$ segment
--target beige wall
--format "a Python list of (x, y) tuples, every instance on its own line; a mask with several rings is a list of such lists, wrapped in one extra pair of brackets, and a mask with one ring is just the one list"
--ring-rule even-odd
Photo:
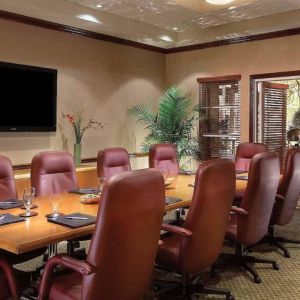
[(70, 113), (75, 112), (82, 104), (86, 105), (87, 116), (93, 116), (95, 120), (108, 124), (103, 130), (88, 130), (83, 138), (83, 152), (82, 157), (95, 157), (100, 149), (112, 146), (124, 146), (130, 151), (137, 151), (144, 136), (142, 126), (136, 126), (135, 119), (127, 117), (127, 108), (138, 102), (147, 102), (154, 105), (165, 85), (165, 55), (145, 50), (99, 41), (75, 35), (7, 21), (0, 20), (0, 61), (18, 63), (58, 69), (58, 109), (57, 113), (59, 128), (56, 133), (0, 133), (0, 154), (8, 155), (14, 164), (29, 163), (36, 152), (47, 150), (59, 150), (67, 147), (72, 153), (73, 149), (74, 137), (72, 126), (67, 121), (61, 118), (61, 112)]
[(198, 85), (195, 78), (202, 77), (206, 77), (238, 74), (242, 74), (241, 87), (241, 137), (242, 141), (247, 141), (249, 137), (249, 97), (250, 93), (249, 82), (249, 76), (253, 74), (268, 73), (284, 71), (300, 70), (300, 35), (288, 37), (279, 38), (219, 47), (167, 55), (166, 60), (166, 85), (177, 84), (184, 89), (191, 92), (196, 102), (198, 99)]

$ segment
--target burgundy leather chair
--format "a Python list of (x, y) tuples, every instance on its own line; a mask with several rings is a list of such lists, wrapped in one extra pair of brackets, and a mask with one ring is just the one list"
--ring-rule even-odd
[(4, 201), (10, 199), (17, 199), (17, 194), (14, 176), (13, 168), (10, 160), (6, 157), (2, 155), (0, 155), (0, 201)]
[(267, 146), (261, 143), (255, 143), (243, 142), (245, 143), (240, 143), (237, 148), (235, 159), (235, 167), (236, 171), (241, 171), (248, 172), (250, 164), (251, 159), (257, 154), (259, 153), (266, 152), (267, 150)]
[(159, 170), (162, 172), (166, 172), (172, 175), (177, 175), (179, 171), (179, 168), (176, 156), (176, 152), (174, 146), (171, 144), (155, 144), (150, 147), (149, 154), (149, 166), (150, 168), (154, 168)]
[[(76, 260), (65, 255), (58, 255), (48, 261), (40, 285), (39, 300), (48, 299), (69, 299), (96, 300), (100, 299), (111, 300), (121, 299), (126, 300), (140, 300), (148, 288), (150, 283), (155, 257), (157, 251), (160, 232), (164, 211), (165, 191), (163, 178), (159, 172), (147, 169), (128, 172), (118, 174), (108, 179), (104, 187), (94, 232), (86, 262)], [(53, 278), (53, 270), (58, 264), (73, 270), (73, 273)]]
[(97, 171), (98, 177), (103, 177), (107, 179), (108, 178), (116, 174), (127, 171), (130, 171), (131, 169), (128, 153), (126, 149), (119, 147), (115, 147), (117, 148), (108, 148), (98, 152), (97, 161)]
[(57, 193), (67, 192), (78, 187), (75, 165), (74, 166), (73, 156), (69, 152), (63, 151), (46, 151), (38, 154), (33, 157), (31, 164), (31, 183), (33, 187), (35, 187), (36, 192), (36, 196), (40, 196), (52, 194)]
[(234, 299), (230, 292), (225, 290), (205, 288), (199, 285), (192, 285), (191, 281), (192, 277), (191, 275), (204, 270), (217, 260), (223, 245), (224, 237), (230, 214), (230, 210), (235, 189), (235, 174), (234, 165), (231, 161), (224, 159), (218, 159), (213, 161), (208, 161), (200, 165), (196, 174), (195, 185), (192, 200), (188, 214), (183, 227), (179, 227), (167, 224), (162, 224), (162, 229), (174, 233), (169, 237), (163, 239), (163, 243), (159, 249), (156, 261), (157, 264), (183, 275), (182, 282), (183, 286), (182, 291), (184, 294), (203, 293), (225, 295), (227, 299)]
[(0, 258), (0, 300), (14, 299), (18, 299), (19, 293), (15, 279), (13, 270), (11, 266), (4, 260)]
[(226, 238), (232, 240), (236, 246), (234, 255), (223, 255), (223, 259), (216, 263), (211, 270), (213, 275), (218, 270), (230, 265), (238, 265), (242, 267), (253, 275), (255, 283), (260, 283), (261, 279), (253, 266), (254, 263), (264, 263), (271, 264), (274, 269), (278, 270), (279, 268), (276, 262), (272, 260), (261, 259), (248, 255), (247, 248), (259, 242), (267, 233), (274, 203), (280, 175), (279, 166), (279, 158), (275, 153), (267, 152), (257, 154), (252, 158), (248, 175), (248, 184), (240, 207), (231, 207), (234, 214), (226, 230)]
[(275, 234), (275, 226), (278, 225), (283, 226), (288, 224), (292, 219), (294, 215), (299, 197), (300, 193), (300, 148), (293, 148), (288, 150), (287, 154), (286, 159), (285, 169), (278, 188), (277, 193), (276, 199), (270, 224), (269, 225), (269, 230), (268, 241), (275, 245), (279, 248), (284, 252), (284, 256), (289, 258), (290, 254), (286, 247), (283, 246), (284, 243), (300, 244), (300, 241), (296, 240), (288, 239), (281, 237), (277, 237)]

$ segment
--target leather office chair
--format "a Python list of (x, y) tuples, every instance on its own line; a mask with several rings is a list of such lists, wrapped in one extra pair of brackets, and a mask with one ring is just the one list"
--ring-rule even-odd
[[(15, 181), (13, 168), (10, 159), (0, 154), (0, 201), (4, 201), (10, 199), (18, 199)], [(16, 255), (12, 253), (8, 252), (4, 250), (0, 250), (0, 255), (4, 257), (8, 261), (12, 264), (17, 264), (36, 257), (43, 254), (47, 250), (44, 248), (40, 249), (25, 253), (21, 255)]]
[(0, 155), (0, 201), (4, 201), (10, 199), (17, 199), (17, 194), (14, 176), (13, 168), (10, 160), (6, 157), (2, 155)]
[[(38, 300), (49, 299), (71, 299), (94, 300), (102, 299), (109, 300), (140, 300), (148, 288), (150, 283), (155, 257), (157, 250), (164, 209), (165, 193), (163, 178), (159, 172), (147, 169), (122, 173), (108, 179), (103, 191), (94, 232), (86, 262), (76, 260), (64, 255), (55, 256), (47, 264), (42, 278)], [(56, 265), (62, 265), (75, 271), (74, 273), (60, 276), (53, 278), (53, 270)]]
[(14, 299), (18, 299), (19, 293), (15, 279), (13, 270), (11, 266), (4, 260), (0, 258), (0, 300)]
[[(33, 158), (31, 164), (31, 183), (34, 188), (36, 192), (36, 196), (41, 196), (59, 193), (67, 192), (74, 189), (78, 189), (78, 184), (75, 165), (71, 153), (64, 151), (47, 151), (36, 154)], [(92, 237), (89, 234), (88, 236), (78, 239), (68, 241), (67, 250), (69, 255), (74, 255), (74, 248), (79, 248), (79, 241), (88, 240)]]
[(243, 142), (245, 143), (240, 143), (237, 148), (235, 159), (235, 167), (236, 171), (241, 171), (248, 172), (250, 164), (251, 159), (257, 154), (259, 153), (266, 152), (267, 150), (267, 146), (261, 143), (255, 143)]
[(174, 233), (173, 235), (164, 239), (162, 244), (159, 249), (156, 262), (159, 265), (179, 273), (183, 274), (182, 283), (182, 292), (187, 295), (195, 293), (201, 293), (225, 295), (227, 299), (234, 299), (229, 291), (218, 289), (212, 289), (197, 285), (191, 284), (191, 275), (200, 272), (208, 267), (217, 260), (223, 244), (225, 233), (229, 218), (235, 187), (235, 174), (234, 165), (231, 161), (224, 159), (220, 159), (212, 161), (207, 161), (200, 165), (196, 174), (195, 185), (192, 200), (188, 214), (183, 227), (179, 227), (167, 224), (162, 224), (162, 229)]
[(240, 207), (232, 207), (232, 211), (235, 212), (226, 230), (226, 238), (235, 242), (235, 254), (224, 254), (222, 259), (210, 268), (213, 276), (218, 270), (230, 265), (239, 265), (245, 269), (253, 275), (255, 283), (260, 283), (261, 279), (252, 264), (257, 263), (264, 263), (271, 264), (274, 270), (278, 270), (279, 268), (276, 262), (272, 260), (267, 260), (258, 258), (248, 255), (247, 248), (259, 242), (267, 233), (279, 181), (280, 172), (279, 171), (279, 161), (278, 157), (275, 153), (265, 152), (256, 155), (252, 158), (248, 175), (248, 184)]
[(176, 152), (174, 146), (171, 144), (155, 144), (150, 147), (149, 154), (149, 167), (157, 169), (164, 173), (165, 172), (172, 175), (177, 175), (179, 171), (179, 168), (176, 156)]
[(103, 177), (107, 179), (108, 178), (116, 174), (127, 171), (130, 171), (131, 169), (128, 153), (126, 149), (119, 147), (115, 147), (117, 148), (108, 148), (98, 152), (97, 161), (97, 171), (98, 177)]
[(69, 152), (63, 151), (46, 151), (36, 154), (33, 158), (31, 164), (31, 183), (34, 188), (35, 186), (36, 196), (40, 196), (52, 194), (57, 193), (67, 192), (78, 187), (75, 165), (74, 166), (73, 156)]
[(268, 239), (270, 243), (275, 245), (279, 248), (284, 252), (284, 256), (289, 258), (290, 254), (288, 250), (282, 244), (287, 243), (300, 244), (300, 241), (285, 238), (276, 236), (274, 227), (277, 225), (281, 225), (282, 226), (288, 224), (292, 219), (294, 215), (299, 197), (300, 193), (300, 148), (293, 148), (288, 150), (287, 154), (286, 159), (285, 169), (277, 191), (276, 201), (273, 210), (273, 212), (269, 226), (269, 232)]

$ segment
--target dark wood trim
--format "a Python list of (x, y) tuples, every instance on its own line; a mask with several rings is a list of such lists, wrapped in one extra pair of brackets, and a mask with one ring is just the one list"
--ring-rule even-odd
[(295, 28), (284, 30), (259, 34), (240, 37), (236, 38), (228, 39), (221, 40), (198, 44), (179, 47), (172, 48), (168, 49), (165, 49), (164, 53), (167, 54), (190, 51), (209, 48), (213, 47), (217, 47), (235, 44), (254, 41), (269, 39), (273, 38), (277, 38), (296, 35), (300, 34), (300, 28), (298, 27), (296, 28)]
[(225, 76), (211, 77), (197, 78), (197, 82), (200, 83), (216, 82), (220, 82), (233, 81), (241, 80), (241, 75), (239, 74), (237, 75), (229, 75)]
[(288, 77), (299, 76), (300, 78), (300, 70), (296, 70), (292, 71), (283, 71), (279, 72), (269, 73), (256, 74), (250, 75), (250, 96), (249, 107), (250, 111), (249, 120), (249, 141), (252, 142), (254, 141), (254, 127), (253, 120), (255, 108), (255, 80), (258, 79), (262, 79), (275, 78), (277, 79), (281, 77)]
[[(29, 163), (27, 164), (22, 164), (14, 165), (13, 168), (14, 170), (18, 170), (29, 169), (31, 168), (31, 164)], [(134, 158), (146, 157), (150, 154), (148, 153), (129, 153), (129, 157)], [(92, 163), (97, 162), (97, 157), (91, 157), (89, 158), (84, 158), (80, 161), (83, 163)]]
[(198, 44), (171, 48), (167, 49), (155, 46), (145, 44), (116, 37), (109, 35), (86, 30), (66, 25), (56, 23), (40, 19), (18, 14), (6, 11), (0, 10), (0, 19), (4, 19), (25, 24), (36, 26), (53, 30), (66, 32), (95, 39), (114, 43), (137, 48), (148, 50), (164, 54), (169, 54), (196, 50), (209, 48), (254, 41), (290, 36), (296, 35), (300, 34), (300, 27), (283, 30), (278, 31), (252, 35), (229, 39), (227, 39)]
[(3, 19), (21, 23), (40, 27), (52, 30), (61, 31), (99, 40), (123, 45), (138, 48), (152, 51), (160, 53), (165, 53), (165, 49), (158, 47), (141, 43), (120, 38), (105, 34), (99, 33), (78, 28), (70, 26), (39, 19), (5, 11), (0, 10), (0, 19)]

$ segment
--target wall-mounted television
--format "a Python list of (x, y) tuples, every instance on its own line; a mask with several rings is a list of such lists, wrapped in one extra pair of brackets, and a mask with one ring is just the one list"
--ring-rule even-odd
[(0, 63), (0, 97), (1, 101), (0, 110), (0, 132), (26, 132), (24, 131), (41, 132), (56, 131), (57, 88), (57, 70), (53, 69), (1, 62)]

